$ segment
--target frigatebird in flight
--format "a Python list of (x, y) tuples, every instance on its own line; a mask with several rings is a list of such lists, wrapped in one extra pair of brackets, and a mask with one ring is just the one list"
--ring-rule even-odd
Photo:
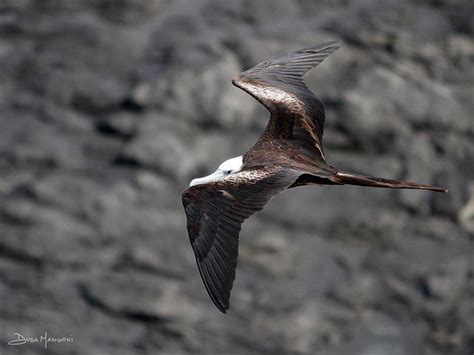
[(229, 309), (229, 301), (237, 263), (239, 234), (242, 222), (261, 209), (270, 199), (285, 189), (308, 185), (342, 185), (347, 184), (382, 188), (415, 189), (448, 192), (443, 188), (405, 181), (380, 178), (342, 172), (327, 164), (322, 143), (325, 114), (323, 103), (307, 88), (302, 77), (340, 47), (334, 42), (328, 42), (320, 45), (291, 52), (279, 58), (265, 61), (235, 77), (232, 83), (252, 96), (268, 109), (271, 115), (263, 134), (252, 148), (242, 156), (235, 157), (222, 163), (215, 172), (208, 176), (192, 180), (189, 188), (181, 195), (187, 219), (187, 228), (199, 271), (209, 296), (220, 311), (224, 313)]

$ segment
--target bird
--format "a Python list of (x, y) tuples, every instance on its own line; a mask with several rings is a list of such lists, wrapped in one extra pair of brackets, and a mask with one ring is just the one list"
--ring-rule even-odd
[(287, 189), (310, 185), (355, 185), (380, 188), (415, 189), (448, 192), (443, 188), (400, 180), (388, 179), (343, 172), (327, 163), (322, 143), (325, 115), (324, 103), (308, 89), (303, 80), (304, 75), (341, 46), (337, 40), (290, 52), (278, 58), (264, 61), (234, 77), (232, 83), (259, 101), (270, 113), (268, 124), (254, 146), (244, 154), (225, 161), (209, 176), (193, 179), (181, 196), (187, 220), (187, 229), (199, 272), (208, 294), (217, 308), (225, 314), (229, 308), (229, 301), (237, 266), (239, 235), (242, 223), (259, 210), (277, 194)]

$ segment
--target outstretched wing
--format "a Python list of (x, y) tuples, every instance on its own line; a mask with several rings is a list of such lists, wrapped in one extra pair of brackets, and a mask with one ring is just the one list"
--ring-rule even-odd
[(340, 47), (333, 41), (316, 46), (291, 52), (279, 58), (265, 61), (242, 73), (232, 80), (233, 84), (250, 94), (266, 107), (271, 113), (271, 118), (260, 140), (282, 139), (291, 140), (298, 140), (302, 146), (324, 159), (324, 154), (322, 143), (325, 115), (323, 103), (306, 86), (303, 81), (303, 76), (312, 68), (316, 66), (332, 53)]
[(222, 181), (192, 186), (184, 192), (182, 198), (187, 220), (187, 227), (189, 236), (203, 282), (210, 297), (219, 310), (224, 313), (229, 309), (229, 299), (235, 276), (238, 252), (238, 241), (241, 224), (254, 213), (262, 209), (267, 202), (275, 195), (288, 187), (296, 180), (300, 173), (292, 170), (283, 170), (275, 168), (271, 170), (262, 170), (244, 171), (229, 176)]

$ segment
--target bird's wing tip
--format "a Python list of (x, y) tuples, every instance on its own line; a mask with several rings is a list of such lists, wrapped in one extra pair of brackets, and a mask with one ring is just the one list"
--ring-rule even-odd
[(329, 41), (322, 44), (321, 46), (327, 46), (325, 47), (333, 46), (340, 47), (342, 45), (342, 41), (340, 40), (332, 40), (334, 41)]
[(317, 44), (302, 50), (305, 51), (317, 51), (317, 52), (328, 49), (334, 51), (338, 49), (342, 46), (342, 41), (338, 40), (333, 40), (335, 41), (330, 41), (322, 43)]
[(229, 309), (229, 304), (228, 302), (224, 302), (219, 298), (215, 298), (217, 299), (212, 299), (215, 305), (218, 309), (218, 310), (224, 314), (226, 314)]

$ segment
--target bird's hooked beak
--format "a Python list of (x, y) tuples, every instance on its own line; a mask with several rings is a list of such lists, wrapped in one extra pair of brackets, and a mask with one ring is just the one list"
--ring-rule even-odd
[(203, 184), (211, 182), (216, 181), (223, 177), (223, 175), (221, 171), (217, 170), (215, 172), (207, 176), (201, 178), (197, 178), (192, 180), (189, 185), (190, 187), (193, 186), (201, 184)]
[(210, 175), (200, 178), (193, 179), (190, 183), (190, 186), (194, 186), (200, 184), (205, 184), (211, 182), (218, 181), (225, 178), (227, 176), (232, 173), (235, 173), (240, 171), (243, 165), (243, 156), (239, 156), (234, 158), (229, 159), (222, 163), (215, 172)]

